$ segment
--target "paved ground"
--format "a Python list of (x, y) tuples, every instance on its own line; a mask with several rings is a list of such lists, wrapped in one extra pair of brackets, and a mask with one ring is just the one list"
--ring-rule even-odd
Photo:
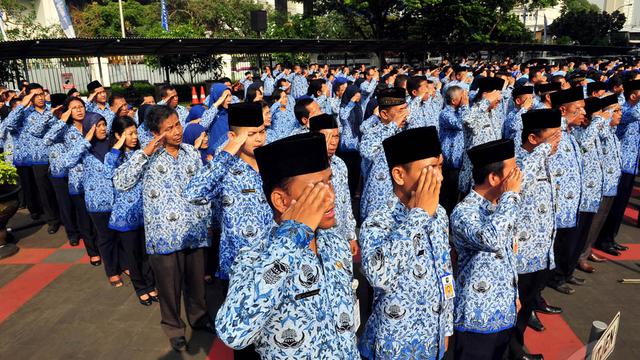
[[(124, 287), (116, 289), (109, 285), (102, 268), (91, 267), (82, 247), (72, 248), (67, 245), (62, 230), (53, 236), (47, 235), (45, 227), (35, 227), (16, 232), (21, 251), (13, 257), (0, 261), (0, 359), (232, 359), (231, 352), (209, 334), (198, 332), (188, 334), (190, 347), (188, 352), (179, 354), (172, 351), (159, 326), (159, 306), (144, 307), (138, 303), (131, 285), (127, 280)], [(592, 320), (601, 320), (608, 323), (618, 310), (622, 312), (620, 330), (616, 349), (611, 359), (640, 359), (640, 311), (638, 304), (640, 297), (640, 285), (619, 284), (617, 280), (623, 278), (640, 278), (640, 229), (624, 224), (618, 240), (633, 247), (622, 258), (597, 265), (597, 272), (591, 275), (579, 273), (589, 281), (586, 286), (578, 288), (576, 294), (568, 296), (549, 290), (545, 290), (545, 296), (550, 303), (564, 307), (565, 313), (561, 316), (543, 316), (542, 320), (547, 327), (546, 332), (538, 333), (528, 330), (526, 336), (530, 351), (544, 353), (546, 359), (568, 359), (580, 354), (588, 338)], [(12, 219), (10, 226), (17, 227), (31, 222), (22, 211)], [(637, 199), (627, 211), (627, 221), (637, 218)]]

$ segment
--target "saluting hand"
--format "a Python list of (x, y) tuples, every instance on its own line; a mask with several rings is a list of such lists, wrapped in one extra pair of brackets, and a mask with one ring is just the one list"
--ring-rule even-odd
[(150, 156), (154, 153), (161, 147), (162, 147), (165, 136), (165, 133), (163, 133), (158, 136), (154, 136), (154, 139), (151, 140), (143, 150), (144, 154), (148, 156)]
[(88, 96), (87, 100), (88, 102), (92, 102), (95, 97), (97, 94), (97, 92), (93, 91), (95, 92), (90, 93)]
[(306, 225), (315, 231), (325, 213), (330, 209), (334, 201), (334, 196), (330, 196), (329, 185), (319, 182), (314, 185), (310, 183), (297, 200), (292, 200), (291, 204), (287, 210), (281, 216), (281, 220), (293, 220)]
[(118, 140), (114, 145), (113, 148), (119, 150), (121, 149), (124, 144), (126, 140), (126, 132), (123, 132), (119, 139)]
[(356, 102), (356, 103), (360, 101), (361, 99), (361, 95), (360, 93), (356, 93), (351, 99), (352, 102)]
[(23, 107), (27, 107), (31, 105), (32, 98), (34, 97), (35, 93), (33, 92), (30, 93), (24, 96), (21, 102), (21, 104)]
[(557, 150), (558, 146), (562, 136), (562, 132), (558, 132), (556, 133), (548, 138), (547, 138), (545, 142), (551, 144), (552, 148), (551, 150), (551, 154), (555, 154)]
[(236, 155), (238, 151), (242, 148), (248, 137), (248, 131), (241, 130), (238, 135), (232, 131), (228, 131), (228, 141), (223, 150), (231, 154), (232, 155)]
[(72, 110), (70, 109), (67, 110), (67, 111), (62, 114), (60, 118), (63, 122), (67, 122), (71, 115)]
[(203, 131), (199, 137), (195, 140), (194, 145), (195, 149), (200, 149), (200, 146), (201, 148), (203, 142), (206, 135), (207, 134)]
[(421, 171), (416, 190), (412, 194), (409, 204), (409, 208), (421, 208), (431, 216), (434, 216), (437, 210), (442, 179), (442, 175), (439, 174), (434, 167), (430, 166)]
[(92, 140), (95, 133), (96, 128), (96, 124), (94, 124), (89, 130), (85, 136), (85, 138), (89, 143)]
[(510, 191), (520, 193), (521, 189), (521, 183), (523, 175), (521, 171), (518, 167), (515, 167), (507, 176), (502, 183), (502, 193)]

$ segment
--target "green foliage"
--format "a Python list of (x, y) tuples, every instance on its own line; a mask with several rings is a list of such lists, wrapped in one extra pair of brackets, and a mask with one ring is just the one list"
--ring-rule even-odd
[(600, 8), (596, 5), (591, 3), (587, 0), (563, 0), (563, 3), (561, 11), (562, 14), (573, 12), (599, 12)]
[(63, 36), (62, 28), (59, 25), (45, 26), (39, 24), (36, 20), (36, 13), (32, 1), (30, 5), (26, 5), (22, 2), (15, 0), (0, 0), (0, 10), (6, 14), (6, 25), (12, 29), (6, 31), (9, 40), (41, 39), (46, 38), (55, 38)]
[[(147, 82), (138, 82), (134, 81), (132, 84), (134, 91), (138, 94), (154, 94), (155, 90), (155, 86)], [(111, 93), (115, 95), (120, 95), (124, 96), (127, 94), (125, 89), (120, 82), (116, 84), (112, 84), (111, 89)]]
[(5, 160), (6, 156), (10, 153), (5, 152), (0, 154), (0, 185), (16, 185), (17, 183), (18, 176), (16, 168)]
[(0, 84), (8, 84), (20, 79), (16, 79), (16, 74), (20, 74), (20, 63), (16, 60), (0, 60)]
[(606, 12), (590, 11), (572, 11), (564, 13), (549, 26), (549, 32), (559, 37), (571, 38), (573, 42), (577, 42), (582, 45), (604, 45), (609, 43), (608, 38), (608, 33), (619, 31), (623, 26), (626, 20), (625, 15), (617, 11), (610, 14)]
[[(122, 37), (119, 10), (119, 6), (117, 1), (102, 1), (100, 2), (94, 2), (82, 8), (71, 7), (71, 15), (75, 30), (78, 37)], [(145, 5), (133, 0), (123, 0), (123, 14), (125, 29), (125, 33), (127, 37), (145, 37), (155, 27), (160, 27), (160, 6), (158, 2)]]

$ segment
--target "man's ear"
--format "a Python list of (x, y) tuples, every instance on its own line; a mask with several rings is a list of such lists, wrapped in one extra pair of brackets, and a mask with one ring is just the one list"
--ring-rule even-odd
[(271, 193), (270, 197), (273, 208), (280, 214), (284, 213), (288, 208), (290, 204), (288, 202), (288, 197), (283, 189), (276, 187)]
[(393, 180), (394, 183), (400, 186), (404, 185), (405, 182), (404, 177), (405, 173), (403, 169), (402, 168), (398, 166), (394, 166), (391, 170), (391, 176)]
[(532, 144), (533, 145), (538, 145), (539, 143), (536, 136), (532, 133), (530, 133), (527, 137), (528, 142)]

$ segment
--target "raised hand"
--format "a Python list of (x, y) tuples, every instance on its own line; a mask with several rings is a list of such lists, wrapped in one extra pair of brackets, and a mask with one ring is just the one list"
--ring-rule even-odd
[(361, 95), (360, 93), (356, 93), (351, 99), (352, 102), (359, 102), (361, 99)]
[(89, 143), (92, 140), (95, 133), (96, 128), (96, 124), (94, 124), (89, 130), (85, 136), (85, 138)]
[(71, 115), (72, 110), (70, 109), (67, 110), (67, 111), (62, 114), (60, 118), (63, 122), (67, 122)]
[(118, 150), (121, 149), (124, 144), (126, 140), (126, 132), (123, 132), (119, 139), (118, 140), (114, 145), (113, 148)]
[(231, 154), (232, 155), (236, 155), (238, 151), (242, 148), (248, 137), (248, 131), (240, 131), (239, 135), (232, 131), (228, 132), (228, 141), (223, 150)]
[(423, 169), (418, 180), (418, 185), (415, 192), (413, 193), (410, 202), (410, 207), (415, 208), (421, 208), (431, 216), (434, 216), (437, 210), (439, 199), (439, 195), (442, 181), (442, 177), (434, 167), (430, 166)]
[(23, 107), (27, 107), (31, 105), (31, 102), (36, 93), (32, 92), (24, 96), (21, 102), (21, 104)]
[(199, 137), (195, 140), (194, 145), (195, 149), (200, 149), (200, 146), (201, 148), (203, 142), (206, 135), (206, 132), (203, 131)]
[(521, 189), (521, 184), (523, 175), (521, 171), (518, 167), (515, 167), (507, 176), (502, 183), (502, 193), (510, 191), (513, 192), (520, 193)]
[(292, 201), (290, 206), (281, 216), (281, 220), (293, 220), (306, 225), (315, 231), (325, 213), (330, 209), (334, 201), (334, 197), (330, 196), (329, 185), (320, 182), (315, 184), (309, 184), (298, 199)]
[(161, 147), (162, 147), (165, 136), (165, 133), (162, 133), (162, 134), (158, 136), (151, 140), (143, 150), (143, 151), (145, 155), (150, 156), (154, 153)]

